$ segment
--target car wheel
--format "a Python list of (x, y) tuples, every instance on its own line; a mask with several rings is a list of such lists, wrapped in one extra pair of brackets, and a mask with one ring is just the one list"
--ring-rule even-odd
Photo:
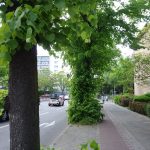
[(64, 106), (64, 102), (63, 101), (62, 106)]
[(48, 105), (49, 106), (51, 106), (50, 102)]

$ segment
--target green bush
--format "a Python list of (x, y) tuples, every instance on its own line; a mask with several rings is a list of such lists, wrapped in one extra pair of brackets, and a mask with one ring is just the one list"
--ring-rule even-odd
[(74, 101), (71, 101), (69, 105), (68, 114), (70, 116), (72, 116), (68, 118), (69, 123), (78, 123), (84, 125), (94, 124), (102, 120), (103, 118), (103, 113), (101, 111), (102, 106), (97, 99), (92, 99), (91, 101), (83, 103), (78, 104), (77, 106), (73, 105)]
[(150, 97), (146, 95), (141, 95), (139, 96), (134, 96), (134, 101), (139, 102), (150, 102)]
[(145, 93), (147, 94), (143, 94), (146, 96), (150, 97), (150, 93)]
[(145, 109), (147, 104), (143, 102), (136, 102), (134, 101), (129, 103), (129, 108), (133, 111), (137, 112), (141, 114), (144, 114), (145, 116), (146, 112)]
[(115, 95), (117, 96), (113, 96), (115, 97), (113, 98), (115, 103), (120, 105), (122, 95)]
[(150, 104), (147, 104), (146, 107), (146, 114), (149, 118), (150, 116)]
[(8, 93), (8, 91), (6, 90), (0, 90), (0, 116), (3, 110), (4, 104), (4, 100)]
[(129, 100), (130, 102), (133, 98), (133, 95), (126, 93), (124, 94), (115, 96), (114, 99), (114, 101), (115, 103), (125, 107), (128, 107), (129, 105)]
[[(90, 141), (87, 143), (81, 145), (80, 150), (96, 150), (100, 150), (100, 147), (98, 143), (94, 140)], [(51, 147), (47, 148), (44, 148), (42, 145), (40, 150), (55, 150), (55, 148), (49, 148)], [(70, 147), (70, 149), (71, 149), (71, 148)], [(89, 149), (89, 148), (90, 148), (91, 149)]]
[(121, 106), (128, 107), (129, 105), (129, 103), (132, 99), (133, 101), (133, 95), (132, 95), (128, 93), (122, 95), (120, 104)]

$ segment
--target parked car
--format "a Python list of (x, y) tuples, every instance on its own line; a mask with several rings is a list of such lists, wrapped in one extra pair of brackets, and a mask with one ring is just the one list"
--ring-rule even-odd
[(65, 100), (69, 100), (69, 95), (65, 95), (64, 98)]
[(59, 106), (63, 106), (64, 104), (64, 95), (52, 94), (49, 100), (48, 106), (49, 105), (50, 106), (54, 105)]
[(1, 113), (0, 114), (0, 122), (7, 121), (9, 120), (9, 106), (10, 108), (9, 100), (8, 96), (6, 96), (4, 101), (4, 105)]

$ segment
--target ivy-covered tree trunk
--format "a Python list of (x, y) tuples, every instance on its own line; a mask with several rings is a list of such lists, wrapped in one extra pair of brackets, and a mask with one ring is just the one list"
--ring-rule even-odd
[(96, 98), (97, 85), (96, 80), (92, 71), (92, 69), (90, 65), (90, 60), (86, 59), (83, 59), (82, 62), (76, 64), (76, 66), (74, 66), (72, 82), (71, 87), (71, 100), (68, 111), (69, 115), (69, 122), (71, 123), (90, 124), (96, 123), (103, 119), (103, 115), (101, 111), (101, 106), (100, 104)]
[(15, 55), (12, 57), (12, 61), (10, 62), (10, 66), (9, 87), (10, 109), (10, 150), (39, 150), (40, 148), (39, 131), (39, 104), (37, 92), (38, 85), (37, 82), (37, 65), (36, 50), (36, 46), (34, 46), (31, 50), (27, 51), (22, 51), (24, 50), (17, 51)]

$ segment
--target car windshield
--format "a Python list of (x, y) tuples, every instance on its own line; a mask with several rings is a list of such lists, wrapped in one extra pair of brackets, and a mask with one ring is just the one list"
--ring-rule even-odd
[(51, 94), (51, 98), (53, 99), (57, 99), (58, 97), (58, 95), (56, 94)]

